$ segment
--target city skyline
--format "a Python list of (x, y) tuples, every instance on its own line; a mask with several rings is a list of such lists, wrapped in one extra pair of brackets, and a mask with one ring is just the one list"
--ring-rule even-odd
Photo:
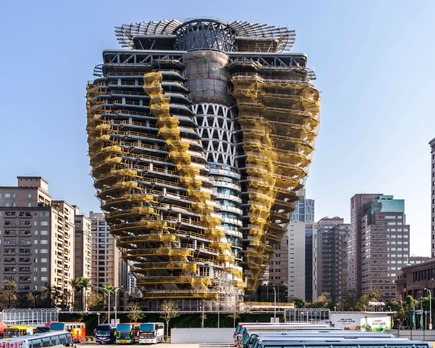
[(91, 67), (101, 62), (101, 52), (105, 49), (118, 46), (113, 34), (114, 27), (129, 22), (138, 22), (168, 18), (214, 17), (229, 21), (240, 19), (255, 23), (272, 23), (278, 26), (285, 26), (296, 31), (296, 42), (291, 52), (305, 52), (308, 56), (308, 66), (314, 67), (318, 79), (315, 83), (322, 93), (320, 131), (306, 187), (306, 197), (316, 201), (315, 219), (338, 216), (350, 223), (350, 199), (356, 193), (384, 193), (405, 200), (405, 209), (411, 232), (411, 254), (428, 256), (430, 251), (430, 152), (429, 141), (435, 137), (430, 99), (435, 84), (433, 62), (435, 52), (428, 44), (435, 27), (431, 19), (435, 13), (435, 3), (420, 0), (417, 7), (410, 8), (407, 1), (384, 2), (308, 1), (276, 1), (273, 7), (252, 6), (248, 1), (209, 3), (167, 1), (165, 8), (147, 6), (143, 2), (132, 1), (127, 4), (110, 1), (77, 2), (67, 4), (27, 3), (25, 12), (19, 3), (1, 3), (0, 8), (4, 18), (1, 25), (5, 50), (1, 61), (5, 67), (1, 92), (4, 143), (9, 151), (5, 153), (0, 180), (1, 186), (15, 186), (16, 176), (43, 176), (49, 183), (53, 199), (62, 199), (79, 206), (82, 213), (101, 210), (91, 181), (86, 139), (85, 81), (93, 79)]

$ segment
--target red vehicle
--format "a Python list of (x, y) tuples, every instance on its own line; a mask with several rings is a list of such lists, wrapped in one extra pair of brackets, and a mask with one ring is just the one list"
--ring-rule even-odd
[(86, 324), (81, 322), (51, 322), (49, 327), (51, 332), (52, 331), (67, 331), (71, 333), (73, 342), (78, 343), (86, 341)]

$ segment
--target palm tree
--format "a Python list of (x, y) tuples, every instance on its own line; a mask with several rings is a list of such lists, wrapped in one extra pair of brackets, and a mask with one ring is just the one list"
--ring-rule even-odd
[[(85, 311), (87, 310), (86, 305), (86, 291), (91, 285), (91, 279), (84, 277), (78, 277), (74, 279), (72, 279), (71, 284), (73, 288), (76, 292), (81, 293), (81, 309)], [(82, 290), (85, 289), (85, 291)]]
[(86, 311), (87, 311), (87, 291), (91, 286), (91, 280), (90, 278), (82, 277), (82, 292), (84, 288), (84, 299), (83, 310)]
[(115, 294), (115, 287), (111, 284), (107, 285), (104, 285), (101, 289), (102, 293), (107, 297), (109, 294), (111, 295)]

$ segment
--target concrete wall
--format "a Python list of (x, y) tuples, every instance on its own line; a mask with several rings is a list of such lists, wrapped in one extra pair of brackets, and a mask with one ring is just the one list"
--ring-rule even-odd
[(228, 56), (222, 52), (207, 50), (195, 51), (186, 53), (183, 58), (187, 80), (185, 84), (189, 90), (191, 99), (195, 104), (202, 103), (214, 103), (230, 106), (235, 103), (228, 91), (229, 74), (225, 68), (228, 61)]
[(234, 343), (233, 338), (234, 328), (188, 328), (190, 329), (182, 328), (172, 328), (171, 331), (171, 344), (196, 343)]

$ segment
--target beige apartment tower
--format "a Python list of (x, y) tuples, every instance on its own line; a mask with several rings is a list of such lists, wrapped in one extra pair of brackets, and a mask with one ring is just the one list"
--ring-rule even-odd
[(71, 279), (75, 278), (74, 265), (74, 236), (75, 232), (74, 219), (76, 208), (65, 201), (59, 200), (53, 200), (48, 191), (48, 182), (41, 177), (18, 177), (18, 186), (13, 187), (5, 186), (0, 186), (0, 243), (2, 247), (0, 257), (0, 288), (4, 287), (6, 281), (15, 286), (19, 298), (24, 297), (30, 292), (41, 291), (49, 287), (59, 295), (54, 299), (58, 306), (69, 308), (72, 302), (72, 296)]
[[(110, 285), (116, 289), (117, 298), (121, 300), (128, 291), (127, 282), (127, 264), (121, 257), (121, 252), (116, 246), (116, 240), (110, 233), (110, 228), (106, 221), (103, 213), (90, 211), (89, 216), (92, 227), (92, 291), (96, 292), (105, 286)], [(115, 300), (112, 297), (111, 302)]]

